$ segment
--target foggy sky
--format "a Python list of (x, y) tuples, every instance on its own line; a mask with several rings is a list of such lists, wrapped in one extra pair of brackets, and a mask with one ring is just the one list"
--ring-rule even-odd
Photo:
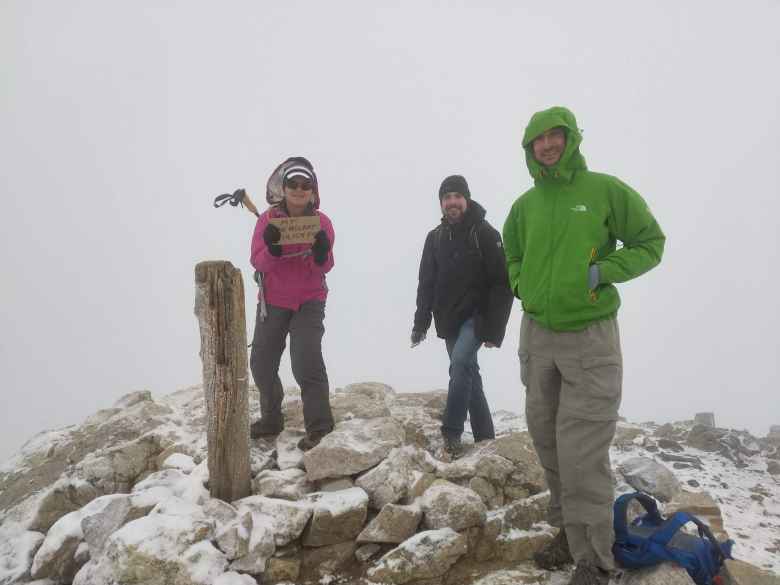
[[(630, 420), (667, 422), (714, 410), (717, 424), (764, 433), (780, 420), (778, 393), (778, 214), (780, 3), (774, 0), (739, 3), (515, 2), (130, 2), (6, 0), (0, 3), (0, 262), (0, 369), (4, 407), (0, 413), (0, 460), (8, 457), (36, 432), (78, 422), (130, 391), (149, 388), (157, 397), (201, 381), (197, 319), (193, 315), (195, 263), (208, 259), (230, 259), (244, 273), (249, 338), (254, 327), (255, 293), (248, 251), (255, 219), (243, 209), (210, 207), (214, 196), (242, 186), (261, 203), (268, 173), (288, 155), (307, 155), (318, 171), (323, 209), (334, 222), (336, 267), (330, 274), (324, 352), (332, 388), (367, 379), (384, 382), (403, 392), (447, 387), (445, 344), (431, 332), (421, 347), (409, 349), (419, 259), (426, 233), (439, 221), (437, 189), (446, 174), (461, 173), (499, 231), (513, 201), (531, 185), (521, 146), (521, 135), (532, 112), (556, 104), (572, 108), (584, 133), (582, 151), (591, 169), (616, 175), (642, 193), (668, 237), (662, 265), (619, 289), (624, 303), (619, 314), (624, 356), (623, 414)], [(516, 351), (521, 310), (516, 301), (503, 347), (479, 353), (490, 408), (524, 411)], [(284, 385), (294, 385), (287, 356), (281, 373)]]

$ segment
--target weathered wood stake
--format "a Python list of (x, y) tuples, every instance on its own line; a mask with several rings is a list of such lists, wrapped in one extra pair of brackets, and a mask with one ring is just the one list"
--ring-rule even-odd
[(198, 263), (195, 268), (195, 314), (199, 321), (204, 388), (207, 411), (207, 432), (210, 496), (231, 502), (250, 495), (249, 422), (247, 390), (247, 342), (243, 283), (240, 271), (227, 261), (208, 261)]

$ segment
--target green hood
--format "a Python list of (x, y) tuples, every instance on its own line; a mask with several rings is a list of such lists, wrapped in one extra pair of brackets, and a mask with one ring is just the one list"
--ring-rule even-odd
[[(522, 143), (526, 153), (526, 162), (531, 175), (536, 181), (546, 176), (558, 177), (562, 176), (570, 180), (575, 170), (587, 170), (586, 162), (579, 150), (582, 140), (582, 136), (578, 128), (574, 114), (568, 108), (557, 106), (533, 114), (525, 131)], [(566, 129), (567, 141), (563, 155), (557, 164), (548, 169), (540, 164), (533, 155), (532, 141), (541, 134), (555, 127), (562, 127)]]

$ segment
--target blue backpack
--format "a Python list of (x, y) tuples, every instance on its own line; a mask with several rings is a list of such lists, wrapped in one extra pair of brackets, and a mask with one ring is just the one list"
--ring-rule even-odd
[[(726, 558), (731, 558), (731, 551), (734, 541), (730, 540), (723, 543), (718, 543), (708, 526), (691, 514), (684, 512), (677, 512), (668, 519), (664, 520), (658, 511), (656, 502), (650, 495), (639, 492), (619, 496), (614, 505), (614, 521), (615, 541), (613, 552), (616, 562), (626, 568), (640, 568), (656, 565), (666, 561), (673, 562), (685, 568), (690, 576), (697, 585), (717, 585), (721, 578), (716, 578)], [(648, 513), (636, 518), (629, 526), (627, 522), (627, 509), (630, 502), (635, 499), (640, 502)], [(694, 523), (698, 528), (698, 536), (680, 532), (681, 527), (689, 522)]]

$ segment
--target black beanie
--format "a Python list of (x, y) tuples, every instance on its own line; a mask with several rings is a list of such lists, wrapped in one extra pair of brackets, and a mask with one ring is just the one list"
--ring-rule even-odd
[(456, 192), (462, 194), (467, 200), (471, 198), (471, 196), (466, 179), (460, 175), (451, 175), (444, 179), (439, 189), (439, 200), (441, 201), (444, 195), (450, 192)]

